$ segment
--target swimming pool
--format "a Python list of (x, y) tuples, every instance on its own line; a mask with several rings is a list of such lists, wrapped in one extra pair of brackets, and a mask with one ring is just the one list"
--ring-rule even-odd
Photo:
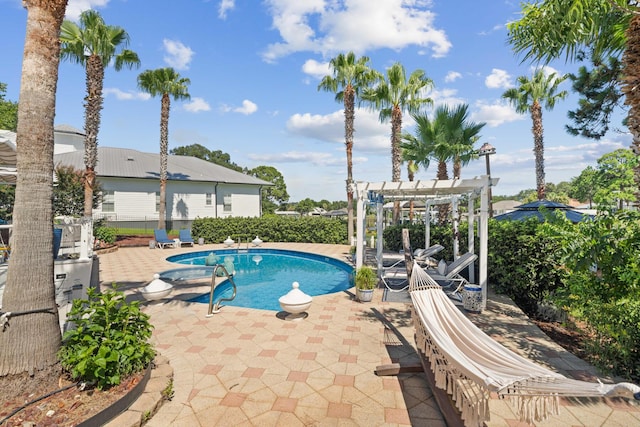
[[(292, 290), (292, 282), (298, 282), (302, 291), (312, 297), (346, 290), (353, 286), (353, 266), (334, 258), (303, 252), (273, 249), (258, 249), (238, 250), (225, 249), (212, 251), (202, 251), (176, 255), (167, 258), (167, 261), (190, 266), (163, 272), (160, 276), (165, 279), (174, 281), (211, 277), (213, 267), (205, 265), (205, 259), (213, 253), (218, 263), (226, 265), (228, 270), (231, 263), (235, 272), (234, 279), (237, 289), (237, 294), (234, 300), (225, 303), (225, 305), (280, 311), (279, 298)], [(227, 279), (217, 285), (214, 295), (214, 301), (231, 296), (233, 288)], [(209, 304), (209, 292), (190, 301)]]

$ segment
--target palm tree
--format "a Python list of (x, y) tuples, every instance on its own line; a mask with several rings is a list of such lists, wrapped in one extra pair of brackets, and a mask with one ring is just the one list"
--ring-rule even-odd
[(543, 69), (538, 69), (530, 80), (525, 76), (521, 76), (517, 79), (518, 87), (509, 89), (503, 93), (502, 97), (508, 100), (515, 108), (518, 113), (523, 114), (529, 110), (533, 125), (532, 130), (534, 141), (534, 149), (535, 159), (537, 195), (539, 200), (543, 200), (545, 196), (544, 148), (543, 136), (542, 113), (542, 103), (547, 110), (552, 110), (555, 105), (556, 101), (564, 99), (567, 95), (567, 91), (557, 92), (559, 84), (565, 80), (566, 76), (558, 77), (555, 73), (551, 73), (546, 77)]
[(348, 228), (349, 243), (354, 233), (353, 212), (353, 197), (352, 158), (355, 112), (355, 103), (361, 91), (370, 86), (379, 76), (377, 72), (368, 67), (369, 58), (365, 56), (357, 58), (353, 52), (346, 54), (341, 54), (330, 60), (330, 67), (333, 75), (327, 75), (323, 78), (318, 86), (318, 90), (335, 93), (335, 100), (344, 104), (345, 128), (345, 141), (347, 161), (347, 178), (346, 182), (347, 194)]
[(93, 192), (95, 185), (95, 170), (97, 163), (97, 152), (98, 136), (101, 118), (100, 113), (103, 107), (103, 98), (102, 94), (105, 68), (112, 62), (117, 72), (125, 66), (130, 69), (134, 67), (139, 67), (140, 63), (138, 56), (135, 52), (123, 48), (118, 52), (119, 48), (128, 46), (129, 37), (126, 31), (120, 27), (106, 25), (100, 14), (93, 10), (86, 10), (80, 16), (80, 26), (71, 21), (65, 20), (62, 25), (60, 35), (62, 58), (82, 65), (86, 71), (86, 81), (87, 95), (85, 99), (85, 152), (84, 156), (85, 168), (85, 182), (84, 215), (90, 217), (92, 213)]
[(17, 138), (17, 177), (13, 215), (12, 251), (3, 298), (3, 312), (12, 314), (0, 333), (0, 376), (45, 370), (57, 363), (56, 354), (60, 346), (61, 338), (53, 279), (54, 265), (52, 254), (53, 240), (53, 224), (52, 219), (54, 123), (56, 90), (58, 76), (59, 50), (58, 36), (68, 0), (37, 1), (24, 0), (23, 4), (27, 10), (27, 19), (18, 115)]
[[(401, 173), (401, 154), (400, 143), (402, 132), (402, 122), (403, 110), (412, 113), (418, 112), (424, 105), (430, 105), (434, 102), (424, 95), (427, 90), (433, 87), (433, 81), (427, 77), (424, 71), (419, 69), (412, 72), (407, 79), (405, 70), (402, 64), (396, 63), (386, 70), (386, 77), (381, 76), (379, 84), (364, 91), (362, 99), (370, 104), (371, 108), (378, 110), (381, 123), (391, 119), (391, 146), (392, 168), (392, 182), (399, 182)], [(394, 203), (393, 221), (397, 223), (399, 216), (399, 202)]]
[(161, 99), (160, 142), (160, 193), (158, 229), (165, 229), (166, 191), (167, 171), (168, 149), (168, 127), (170, 108), (170, 100), (171, 96), (175, 100), (185, 100), (190, 98), (188, 91), (188, 86), (191, 81), (187, 78), (181, 78), (179, 74), (171, 67), (152, 70), (147, 70), (141, 73), (138, 77), (138, 88), (154, 97), (160, 95)]

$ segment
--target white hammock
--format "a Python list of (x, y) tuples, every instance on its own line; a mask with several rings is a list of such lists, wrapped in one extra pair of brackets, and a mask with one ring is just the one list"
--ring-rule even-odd
[(412, 315), (416, 331), (416, 342), (419, 350), (428, 357), (436, 380), (436, 386), (447, 391), (452, 397), (461, 413), (465, 426), (479, 426), (489, 419), (489, 392), (495, 392), (514, 403), (521, 421), (529, 423), (546, 419), (550, 414), (558, 414), (559, 396), (624, 397), (640, 399), (640, 387), (631, 383), (605, 384), (574, 380), (532, 362), (497, 343), (477, 327), (454, 305), (437, 284), (418, 266), (414, 264), (410, 280), (410, 294), (413, 302)]

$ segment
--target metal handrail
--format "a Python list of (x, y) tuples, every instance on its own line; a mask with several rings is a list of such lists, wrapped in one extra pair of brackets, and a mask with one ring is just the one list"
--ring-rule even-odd
[[(233, 275), (229, 273), (225, 266), (222, 264), (216, 264), (213, 270), (211, 282), (211, 287), (209, 301), (208, 313), (205, 317), (210, 317), (214, 314), (219, 313), (221, 308), (221, 302), (226, 301), (231, 301), (236, 297), (237, 289), (235, 283), (233, 280)], [(233, 295), (229, 298), (222, 298), (214, 304), (213, 301), (214, 292), (216, 287), (216, 283), (217, 271), (220, 267), (223, 271), (228, 281), (229, 280), (233, 287)]]

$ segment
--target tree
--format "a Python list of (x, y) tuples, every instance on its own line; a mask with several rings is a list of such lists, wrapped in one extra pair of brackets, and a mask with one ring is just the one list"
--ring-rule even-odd
[(179, 74), (171, 67), (152, 70), (147, 70), (141, 73), (138, 77), (138, 86), (140, 89), (154, 97), (160, 95), (161, 99), (160, 142), (160, 191), (159, 214), (158, 229), (165, 229), (166, 203), (167, 162), (168, 158), (168, 125), (170, 110), (170, 98), (177, 100), (189, 99), (188, 86), (191, 81), (187, 78), (181, 78)]
[(58, 36), (68, 0), (33, 1), (22, 0), (27, 10), (27, 20), (18, 111), (17, 142), (17, 168), (20, 172), (17, 176), (13, 222), (12, 251), (3, 298), (3, 312), (13, 312), (0, 335), (0, 376), (45, 370), (57, 363), (56, 354), (62, 341), (55, 298), (53, 248), (52, 195), (55, 100), (60, 50)]
[(286, 187), (286, 184), (282, 175), (276, 168), (269, 166), (259, 166), (247, 172), (248, 174), (263, 180), (273, 183), (273, 186), (266, 186), (262, 188), (262, 210), (263, 214), (274, 213), (277, 208), (288, 201), (289, 197)]
[(195, 157), (242, 173), (244, 169), (240, 166), (231, 161), (230, 155), (221, 151), (221, 150), (212, 151), (199, 144), (192, 144), (187, 146), (177, 147), (170, 150), (170, 154), (175, 155), (182, 155)]
[(534, 144), (537, 195), (539, 200), (545, 199), (544, 148), (542, 117), (542, 105), (548, 110), (552, 110), (558, 100), (564, 99), (567, 95), (567, 91), (557, 92), (559, 84), (565, 80), (566, 76), (558, 77), (555, 73), (551, 73), (546, 77), (543, 69), (539, 69), (533, 73), (532, 80), (523, 75), (517, 78), (518, 87), (509, 89), (503, 93), (502, 97), (508, 100), (515, 108), (518, 113), (522, 114), (529, 111), (533, 125), (532, 129)]
[[(54, 216), (71, 216), (78, 217), (83, 215), (84, 211), (84, 185), (83, 172), (75, 169), (71, 166), (58, 165), (55, 169), (56, 181), (53, 191), (53, 206)], [(97, 207), (100, 200), (100, 194), (101, 190), (99, 184), (96, 184), (94, 188), (92, 206), (93, 208)]]
[(305, 198), (297, 203), (295, 209), (298, 212), (303, 215), (308, 213), (312, 211), (316, 206), (315, 202), (309, 198)]
[(6, 84), (0, 82), (0, 129), (9, 130), (15, 132), (17, 128), (18, 106), (17, 102), (12, 102), (5, 99), (5, 97), (7, 86)]
[(567, 75), (572, 82), (572, 89), (582, 95), (577, 109), (568, 113), (568, 118), (572, 120), (574, 125), (566, 125), (567, 132), (573, 135), (580, 135), (588, 138), (599, 139), (604, 136), (609, 129), (610, 118), (615, 109), (620, 106), (622, 95), (619, 89), (622, 65), (616, 57), (608, 57), (608, 64), (600, 63), (590, 70), (583, 66), (579, 68), (578, 74)]
[(604, 155), (597, 161), (597, 189), (593, 199), (601, 206), (615, 206), (619, 209), (622, 209), (625, 203), (636, 202), (634, 176), (633, 170), (637, 165), (638, 159), (630, 149), (619, 149)]
[[(563, 55), (571, 62), (579, 58), (579, 54), (584, 50), (590, 50), (594, 58), (622, 55), (621, 90), (625, 97), (625, 104), (629, 106), (626, 123), (633, 137), (632, 150), (636, 156), (640, 156), (640, 94), (637, 90), (637, 83), (640, 79), (640, 15), (636, 7), (623, 0), (546, 0), (538, 3), (524, 5), (521, 19), (508, 24), (508, 40), (517, 54), (524, 53), (524, 60), (549, 62)], [(636, 191), (640, 193), (640, 163), (634, 168)]]
[[(434, 102), (423, 94), (433, 86), (432, 80), (428, 78), (423, 70), (419, 69), (412, 72), (407, 80), (405, 69), (400, 63), (396, 63), (386, 70), (386, 76), (380, 76), (380, 80), (377, 85), (364, 91), (361, 97), (374, 109), (379, 110), (379, 118), (381, 122), (391, 120), (391, 142), (392, 182), (399, 182), (401, 173), (401, 149), (402, 121), (403, 111), (416, 114), (424, 105), (430, 105)], [(399, 202), (394, 202), (393, 220), (395, 224), (399, 218)]]
[(588, 201), (590, 210), (592, 207), (593, 199), (597, 189), (597, 172), (593, 167), (589, 166), (583, 170), (579, 176), (572, 178), (570, 185), (569, 196), (583, 202)]
[(346, 54), (341, 54), (330, 60), (331, 75), (324, 76), (317, 89), (335, 93), (335, 100), (344, 104), (345, 128), (345, 142), (347, 162), (347, 178), (346, 182), (348, 221), (348, 236), (349, 240), (354, 236), (353, 199), (352, 156), (355, 113), (355, 103), (361, 92), (368, 87), (380, 77), (377, 72), (368, 67), (369, 58), (364, 56), (357, 59), (353, 51)]
[(84, 215), (88, 217), (92, 216), (93, 196), (96, 179), (95, 171), (97, 164), (97, 149), (103, 99), (102, 93), (105, 69), (112, 62), (115, 70), (119, 72), (125, 66), (130, 69), (134, 67), (139, 67), (140, 61), (136, 53), (125, 48), (129, 42), (129, 37), (126, 31), (120, 27), (107, 25), (99, 13), (93, 10), (86, 10), (80, 16), (80, 26), (71, 21), (65, 20), (62, 25), (60, 36), (62, 58), (81, 65), (86, 69), (86, 84), (87, 94), (85, 98), (85, 151), (84, 155), (85, 169), (85, 184)]

